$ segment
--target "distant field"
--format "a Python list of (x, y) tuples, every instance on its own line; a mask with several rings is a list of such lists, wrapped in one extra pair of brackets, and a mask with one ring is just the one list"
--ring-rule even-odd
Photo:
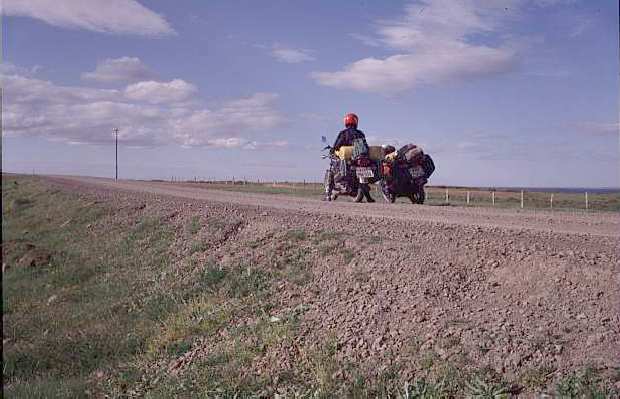
[[(447, 187), (448, 193), (448, 201), (446, 201), (446, 187), (437, 187), (431, 186), (426, 188), (428, 205), (480, 206), (484, 207), (519, 208), (521, 201), (521, 193), (517, 191), (495, 191), (495, 205), (492, 201), (492, 193), (489, 189), (456, 187)], [(316, 183), (281, 182), (271, 183), (260, 183), (237, 181), (233, 184), (232, 182), (189, 182), (174, 183), (178, 184), (230, 191), (293, 195), (294, 196), (322, 198), (324, 192), (322, 184)], [(585, 193), (524, 191), (524, 209), (551, 209), (551, 195), (553, 195), (553, 210), (585, 210)], [(620, 211), (620, 192), (603, 194), (599, 193), (588, 193), (588, 211), (609, 211), (616, 212)], [(373, 188), (373, 193), (377, 200), (383, 200), (376, 184)], [(398, 202), (410, 202), (404, 198), (399, 198)], [(467, 195), (469, 191), (469, 204), (467, 204)], [(347, 201), (344, 197), (341, 201)]]

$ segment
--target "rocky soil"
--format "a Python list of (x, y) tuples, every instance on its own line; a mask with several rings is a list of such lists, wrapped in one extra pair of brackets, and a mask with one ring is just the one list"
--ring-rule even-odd
[[(165, 183), (118, 182), (102, 179), (57, 177), (50, 180), (62, 189), (82, 191), (106, 200), (119, 200), (167, 212), (171, 218), (198, 216), (207, 224), (213, 215), (233, 221), (218, 237), (207, 237), (216, 243), (200, 256), (213, 258), (225, 266), (241, 259), (256, 267), (276, 267), (280, 264), (294, 264), (294, 278), (280, 282), (274, 294), (273, 320), (299, 315), (299, 327), (294, 340), (269, 349), (254, 365), (256, 372), (292, 368), (299, 359), (299, 348), (309, 348), (333, 341), (338, 359), (360, 365), (365, 372), (375, 376), (393, 365), (404, 376), (415, 376), (431, 362), (455, 364), (459, 367), (492, 370), (511, 380), (522, 380), (534, 372), (547, 383), (568, 372), (589, 366), (611, 374), (620, 369), (620, 214), (559, 213), (381, 204), (323, 203), (310, 199), (215, 191)], [(207, 343), (191, 352), (192, 359), (210, 351)]]

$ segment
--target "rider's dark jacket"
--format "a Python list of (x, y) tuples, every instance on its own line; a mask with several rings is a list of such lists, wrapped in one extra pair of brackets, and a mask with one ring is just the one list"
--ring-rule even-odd
[(364, 133), (360, 130), (353, 127), (349, 127), (341, 131), (338, 136), (333, 146), (333, 151), (337, 151), (341, 146), (349, 146), (353, 145), (353, 141), (356, 139), (360, 139), (364, 140), (364, 144), (367, 145)]

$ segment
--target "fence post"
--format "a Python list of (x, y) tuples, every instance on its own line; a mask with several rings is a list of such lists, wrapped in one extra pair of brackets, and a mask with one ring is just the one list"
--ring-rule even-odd
[(524, 207), (524, 192), (525, 191), (521, 190), (521, 197), (520, 208), (523, 209)]
[(585, 192), (585, 208), (586, 210), (589, 209), (588, 193), (589, 192)]
[(554, 195), (555, 194), (551, 193), (550, 198), (550, 208), (553, 209), (553, 199)]
[(470, 193), (471, 192), (467, 191), (467, 195), (466, 200), (468, 206), (470, 203)]
[(449, 201), (449, 197), (448, 188), (446, 188), (445, 195), (445, 202), (447, 203)]
[(495, 203), (495, 191), (492, 191), (492, 204), (494, 207)]

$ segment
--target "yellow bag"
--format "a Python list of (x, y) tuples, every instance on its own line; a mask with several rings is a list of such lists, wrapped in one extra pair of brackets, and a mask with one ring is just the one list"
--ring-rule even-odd
[[(384, 152), (382, 146), (369, 146), (369, 158), (372, 160), (379, 161), (384, 159)], [(342, 146), (334, 153), (342, 160), (346, 160), (350, 161), (352, 158), (353, 146)]]
[(334, 153), (342, 160), (351, 160), (352, 156), (353, 146), (342, 146)]

